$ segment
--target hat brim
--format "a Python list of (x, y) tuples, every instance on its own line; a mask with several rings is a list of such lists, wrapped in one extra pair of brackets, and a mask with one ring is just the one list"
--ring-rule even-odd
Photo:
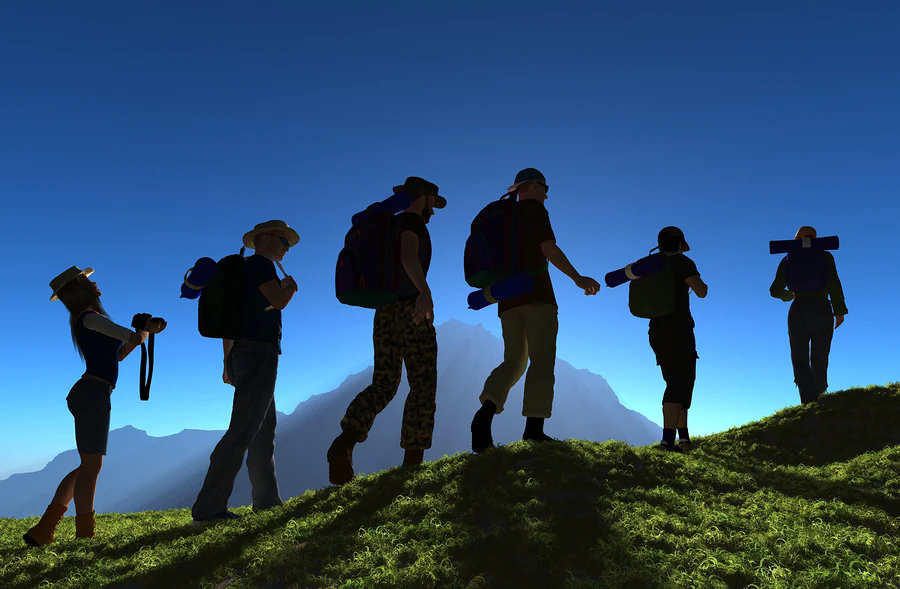
[(276, 227), (272, 228), (265, 228), (255, 229), (248, 232), (243, 236), (243, 245), (249, 249), (255, 249), (254, 240), (255, 236), (260, 233), (268, 233), (279, 234), (288, 240), (289, 247), (295, 246), (300, 240), (299, 234), (293, 229), (289, 227)]
[[(73, 278), (62, 285), (59, 288), (61, 288), (67, 284), (78, 278), (79, 276), (83, 275), (87, 277), (94, 273), (94, 268), (85, 268), (78, 274), (73, 277)], [(58, 293), (59, 289), (57, 289), (51, 296), (49, 300), (52, 302), (58, 300), (57, 291)]]

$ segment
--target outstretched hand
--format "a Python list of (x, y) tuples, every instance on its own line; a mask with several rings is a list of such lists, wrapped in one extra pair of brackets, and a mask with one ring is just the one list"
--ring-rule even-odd
[(835, 323), (834, 328), (835, 330), (842, 324), (844, 320), (844, 316), (842, 315), (835, 315)]
[(576, 285), (584, 290), (585, 295), (594, 295), (599, 291), (601, 287), (599, 283), (592, 278), (583, 276), (579, 276), (575, 281)]

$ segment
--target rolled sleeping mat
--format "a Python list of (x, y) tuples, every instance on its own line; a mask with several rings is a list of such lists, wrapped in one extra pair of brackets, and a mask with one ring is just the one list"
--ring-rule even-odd
[(620, 269), (607, 273), (605, 277), (605, 282), (610, 289), (625, 283), (659, 271), (663, 270), (665, 266), (665, 258), (663, 253), (657, 253), (643, 258)]
[(809, 238), (785, 240), (774, 240), (769, 242), (770, 254), (784, 254), (803, 249), (824, 250), (839, 250), (839, 240), (838, 236), (828, 236), (820, 238)]
[(495, 284), (473, 292), (469, 294), (467, 299), (470, 309), (479, 310), (503, 300), (531, 292), (533, 288), (533, 279), (531, 275), (527, 273), (521, 273)]
[(354, 226), (362, 221), (368, 216), (373, 213), (388, 212), (395, 214), (410, 207), (411, 201), (409, 194), (404, 191), (400, 191), (388, 198), (380, 202), (372, 204), (365, 210), (353, 215), (351, 222)]
[(217, 263), (212, 258), (206, 257), (202, 257), (195, 262), (194, 266), (186, 272), (181, 289), (181, 294), (180, 298), (195, 299), (199, 297), (204, 286), (214, 277), (217, 272)]

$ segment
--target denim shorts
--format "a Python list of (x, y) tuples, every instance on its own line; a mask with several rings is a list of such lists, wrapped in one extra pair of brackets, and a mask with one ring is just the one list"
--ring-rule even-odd
[(82, 378), (73, 385), (66, 399), (68, 407), (75, 420), (75, 428), (76, 446), (79, 454), (106, 454), (110, 426), (111, 398), (112, 386), (104, 382)]

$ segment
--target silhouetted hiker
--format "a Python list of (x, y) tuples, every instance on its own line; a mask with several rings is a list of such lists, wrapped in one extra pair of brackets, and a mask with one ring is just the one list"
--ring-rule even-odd
[[(40, 521), (22, 536), (29, 546), (42, 546), (50, 544), (54, 539), (54, 532), (73, 497), (76, 508), (76, 538), (93, 538), (95, 533), (94, 500), (98, 476), (106, 453), (110, 423), (111, 395), (118, 379), (118, 364), (148, 338), (148, 331), (133, 331), (110, 320), (100, 300), (101, 293), (96, 284), (87, 278), (93, 273), (92, 267), (82, 270), (74, 265), (50, 281), (51, 301), (61, 300), (70, 314), (71, 336), (76, 349), (86, 366), (85, 372), (71, 389), (66, 399), (68, 407), (74, 418), (76, 443), (82, 464), (64, 477)], [(165, 322), (147, 320), (147, 328), (157, 334), (165, 328)]]
[[(504, 343), (504, 360), (486, 380), (479, 399), (483, 406), (475, 413), (471, 426), (473, 452), (479, 453), (493, 446), (491, 423), (494, 415), (502, 412), (510, 390), (525, 373), (529, 358), (531, 363), (526, 376), (522, 414), (527, 418), (523, 440), (541, 441), (556, 441), (543, 432), (544, 419), (551, 417), (558, 324), (558, 308), (548, 270), (533, 275), (533, 288), (531, 292), (499, 301), (498, 308)], [(522, 271), (532, 271), (547, 267), (547, 259), (588, 295), (596, 294), (601, 287), (594, 279), (580, 275), (557, 245), (548, 212), (543, 204), (547, 197), (548, 186), (542, 173), (532, 167), (519, 172), (508, 192), (517, 194), (518, 235), (521, 240)]]
[[(649, 342), (654, 352), (666, 384), (662, 402), (663, 422), (663, 439), (659, 449), (679, 452), (691, 444), (687, 424), (687, 415), (691, 404), (696, 375), (696, 362), (698, 358), (694, 330), (695, 324), (690, 311), (689, 288), (700, 298), (706, 298), (709, 288), (701, 279), (695, 263), (683, 253), (691, 250), (680, 228), (670, 226), (662, 229), (658, 235), (658, 245), (661, 252), (668, 256), (674, 278), (674, 295), (675, 309), (671, 314), (650, 318), (649, 323)], [(676, 426), (679, 434), (679, 445), (675, 445)]]
[(225, 355), (223, 381), (235, 387), (232, 415), (228, 428), (210, 456), (210, 465), (202, 487), (192, 508), (193, 523), (240, 518), (226, 508), (246, 452), (254, 512), (282, 505), (275, 472), (274, 445), (276, 426), (276, 408), (274, 395), (279, 357), (281, 353), (282, 323), (281, 312), (288, 304), (299, 287), (292, 277), (278, 278), (274, 265), (301, 239), (284, 221), (274, 220), (258, 224), (243, 236), (244, 247), (257, 250), (244, 261), (244, 295), (241, 336), (237, 341), (223, 340)]
[(400, 444), (406, 450), (402, 467), (416, 466), (423, 461), (425, 449), (431, 448), (436, 406), (437, 363), (437, 343), (434, 325), (432, 292), (426, 280), (432, 254), (430, 235), (426, 226), (435, 210), (446, 207), (446, 199), (438, 195), (438, 186), (421, 178), (409, 176), (404, 185), (394, 187), (394, 193), (407, 192), (410, 198), (410, 207), (393, 217), (400, 246), (400, 259), (404, 272), (399, 273), (398, 300), (376, 307), (373, 327), (374, 369), (372, 384), (358, 394), (348, 407), (340, 424), (342, 431), (334, 440), (327, 452), (330, 482), (341, 486), (354, 478), (352, 455), (355, 444), (365, 442), (376, 417), (394, 397), (400, 384), (402, 367), (405, 361), (410, 390), (405, 403)]
[[(814, 276), (812, 281), (827, 285), (823, 288), (805, 292), (804, 276), (800, 276), (798, 284), (793, 285), (797, 292), (792, 292), (787, 282), (791, 277), (786, 275), (788, 260), (787, 255), (779, 264), (775, 279), (770, 288), (770, 295), (786, 302), (793, 301), (788, 314), (788, 323), (794, 380), (799, 389), (801, 403), (812, 403), (828, 388), (827, 377), (828, 360), (834, 329), (841, 325), (848, 312), (833, 255), (823, 249), (824, 265), (814, 271), (825, 276)], [(805, 225), (796, 232), (795, 239), (816, 238), (816, 229)]]

